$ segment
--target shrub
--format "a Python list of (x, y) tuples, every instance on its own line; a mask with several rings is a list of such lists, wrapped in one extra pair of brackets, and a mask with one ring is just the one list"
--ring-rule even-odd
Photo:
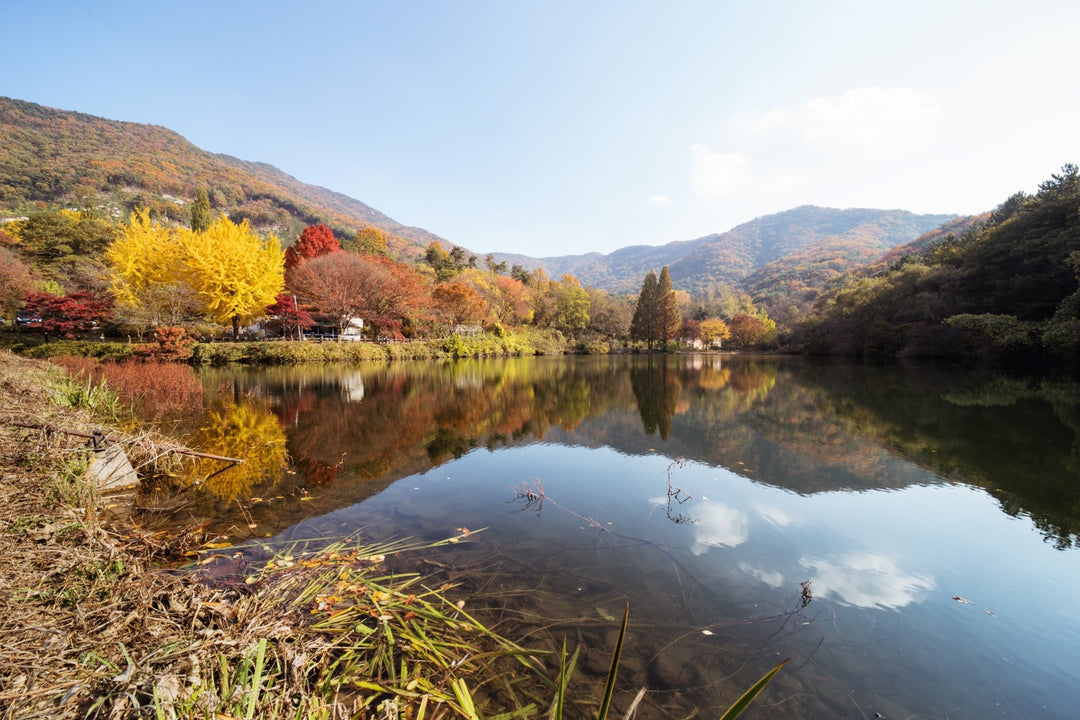
[(192, 348), (191, 363), (205, 365), (222, 365), (241, 362), (243, 355), (243, 349), (240, 343), (196, 343)]
[(184, 361), (190, 358), (192, 354), (192, 348), (195, 343), (193, 339), (186, 336), (186, 331), (181, 327), (161, 327), (154, 330), (155, 344), (143, 344), (136, 351), (136, 355), (152, 361)]
[(121, 360), (130, 358), (134, 354), (135, 346), (126, 343), (63, 340), (41, 344), (27, 348), (22, 352), (26, 356), (39, 359), (46, 359), (63, 356), (85, 357), (103, 360)]
[(436, 350), (429, 343), (420, 341), (412, 341), (414, 342), (394, 343), (384, 346), (386, 357), (390, 360), (411, 360), (434, 359), (438, 354)]
[(63, 367), (70, 377), (87, 388), (106, 388), (113, 393), (126, 405), (139, 408), (142, 417), (158, 418), (167, 413), (189, 411), (202, 405), (203, 385), (190, 366), (169, 362), (154, 363), (137, 361), (101, 362), (88, 357), (60, 356), (49, 359), (52, 363)]

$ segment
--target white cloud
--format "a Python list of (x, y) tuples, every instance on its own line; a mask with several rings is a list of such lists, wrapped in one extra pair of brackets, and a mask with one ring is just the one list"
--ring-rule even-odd
[(905, 572), (900, 569), (892, 559), (880, 554), (865, 552), (853, 552), (836, 558), (826, 559), (807, 557), (800, 559), (800, 564), (814, 572), (812, 587), (815, 596), (834, 597), (841, 603), (865, 608), (898, 609), (919, 600), (922, 595), (936, 587), (934, 577)]
[(746, 138), (785, 135), (806, 143), (864, 147), (888, 141), (906, 144), (927, 139), (934, 131), (940, 110), (929, 95), (907, 88), (864, 87), (852, 89), (837, 97), (822, 97), (812, 98), (797, 106), (771, 109), (736, 121), (737, 131)]
[(737, 189), (748, 179), (751, 162), (749, 157), (739, 152), (724, 154), (715, 152), (706, 146), (699, 144), (691, 145), (692, 161), (690, 183), (690, 190), (698, 195), (709, 198), (714, 198), (726, 195)]
[(672, 200), (669, 196), (665, 195), (654, 195), (649, 199), (650, 203), (661, 206), (667, 206), (671, 205)]
[(696, 195), (706, 198), (723, 198), (728, 202), (710, 206), (716, 225), (723, 226), (733, 207), (739, 208), (741, 219), (807, 203), (835, 207), (901, 207), (918, 212), (957, 210), (943, 198), (953, 196), (927, 178), (927, 169), (956, 153), (955, 134), (950, 134), (950, 115), (932, 94), (908, 87), (859, 87), (831, 96), (815, 97), (731, 119), (721, 140), (728, 153), (717, 152), (702, 143), (692, 146), (692, 164), (689, 185)]
[(776, 108), (766, 112), (756, 114), (735, 122), (742, 126), (742, 134), (750, 136), (771, 131), (783, 127), (788, 124), (790, 119), (788, 111), (782, 108)]
[(776, 588), (781, 587), (784, 581), (784, 577), (781, 572), (771, 571), (756, 567), (744, 562), (740, 562), (738, 568), (742, 571), (756, 578), (771, 587)]
[(725, 504), (703, 501), (691, 512), (694, 542), (690, 548), (691, 553), (696, 556), (704, 553), (712, 547), (734, 547), (745, 543), (748, 538), (748, 520), (745, 514), (738, 510)]
[(771, 524), (778, 527), (783, 527), (792, 524), (793, 520), (786, 512), (779, 508), (760, 504), (754, 504), (753, 507), (762, 518)]
[(938, 111), (928, 97), (907, 88), (890, 89), (875, 87), (852, 89), (838, 98), (817, 98), (807, 101), (799, 115), (805, 140), (861, 145), (874, 144), (890, 138), (909, 139), (922, 136)]

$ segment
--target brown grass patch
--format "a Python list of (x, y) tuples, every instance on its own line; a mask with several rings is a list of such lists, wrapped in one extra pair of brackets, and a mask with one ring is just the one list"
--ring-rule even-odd
[(169, 415), (182, 414), (201, 408), (203, 399), (203, 384), (192, 367), (180, 363), (127, 361), (121, 362), (100, 362), (90, 358), (65, 356), (50, 359), (53, 363), (65, 369), (71, 377), (97, 384), (103, 383), (118, 395), (124, 405), (135, 409), (141, 417), (153, 421)]

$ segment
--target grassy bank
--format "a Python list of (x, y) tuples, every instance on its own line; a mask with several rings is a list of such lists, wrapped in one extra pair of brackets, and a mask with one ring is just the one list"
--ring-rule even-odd
[[(442, 338), (396, 343), (290, 341), (273, 340), (259, 341), (196, 343), (191, 346), (190, 362), (203, 365), (222, 365), (234, 363), (257, 365), (378, 361), (563, 354), (568, 348), (567, 341), (559, 332), (550, 330), (524, 330), (472, 337), (453, 336)], [(154, 353), (156, 345), (145, 343), (57, 340), (46, 343), (39, 336), (9, 335), (0, 343), (23, 356), (41, 359), (66, 356), (87, 357), (105, 360), (122, 360)]]

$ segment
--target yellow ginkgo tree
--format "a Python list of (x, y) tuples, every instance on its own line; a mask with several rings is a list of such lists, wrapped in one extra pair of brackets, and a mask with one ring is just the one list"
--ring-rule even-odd
[(132, 213), (127, 224), (119, 228), (115, 239), (106, 250), (106, 257), (111, 267), (110, 286), (119, 310), (136, 326), (170, 326), (180, 324), (183, 318), (197, 312), (197, 297), (183, 280), (181, 250), (178, 236), (175, 230), (151, 222), (148, 211), (144, 209)]
[(249, 322), (264, 314), (265, 308), (273, 304), (284, 286), (284, 252), (278, 239), (273, 234), (263, 239), (253, 231), (246, 220), (238, 224), (222, 215), (203, 233), (180, 228), (177, 232), (181, 256), (181, 268), (184, 280), (197, 293), (206, 316), (222, 324), (231, 323), (234, 336), (238, 336), (240, 324)]

